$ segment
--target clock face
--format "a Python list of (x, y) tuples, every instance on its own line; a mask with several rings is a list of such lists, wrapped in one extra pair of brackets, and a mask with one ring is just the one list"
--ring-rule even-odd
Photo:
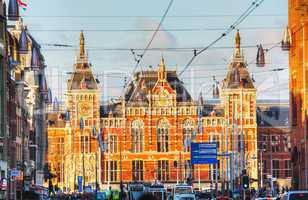
[(79, 103), (79, 115), (86, 117), (86, 116), (90, 115), (91, 111), (91, 107), (89, 103), (87, 102), (83, 102)]
[(168, 91), (164, 90), (160, 92), (158, 100), (158, 106), (169, 106), (171, 105), (171, 101)]

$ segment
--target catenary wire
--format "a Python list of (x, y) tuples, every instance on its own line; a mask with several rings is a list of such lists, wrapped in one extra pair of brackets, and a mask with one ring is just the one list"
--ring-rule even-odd
[[(21, 17), (26, 18), (75, 18), (140, 18), (144, 17), (155, 18), (160, 18), (163, 16), (157, 15), (21, 15)], [(230, 17), (237, 17), (240, 15), (234, 14), (210, 14), (206, 15), (168, 15), (167, 18), (211, 18)], [(284, 17), (288, 15), (288, 13), (279, 13), (275, 14), (269, 13), (271, 14), (264, 13), (266, 14), (259, 14), (249, 15), (252, 17)]]
[(164, 13), (158, 25), (153, 34), (146, 47), (143, 51), (139, 57), (136, 61), (136, 64), (134, 69), (133, 70), (133, 74), (134, 74), (139, 65), (146, 53), (148, 48), (150, 47), (157, 33), (165, 19), (172, 5), (174, 0), (170, 0), (169, 4), (168, 4), (167, 8)]
[(252, 3), (238, 19), (223, 33), (215, 40), (203, 49), (199, 51), (198, 50), (189, 61), (182, 71), (181, 71), (179, 75), (181, 76), (187, 69), (190, 65), (195, 59), (196, 57), (211, 47), (227, 35), (231, 32), (248, 17), (264, 0), (256, 0), (252, 2)]
[[(176, 28), (160, 29), (156, 31), (159, 32), (196, 32), (215, 31), (222, 31), (226, 29), (218, 27), (214, 27), (212, 28)], [(96, 29), (83, 29), (84, 32), (152, 32), (157, 30), (155, 29), (150, 29), (152, 28), (144, 29), (100, 29), (94, 28)], [(39, 29), (31, 28), (31, 32), (80, 32), (80, 29), (64, 29), (60, 28), (50, 29), (47, 28), (43, 29)], [(272, 26), (264, 27), (260, 26), (258, 27), (241, 27), (241, 30), (281, 30), (285, 28), (285, 27), (276, 26)]]

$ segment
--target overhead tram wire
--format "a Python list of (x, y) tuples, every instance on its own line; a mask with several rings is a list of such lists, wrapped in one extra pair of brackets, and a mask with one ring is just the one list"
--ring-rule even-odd
[[(269, 72), (273, 72), (282, 71), (288, 69), (288, 68), (284, 66), (285, 67), (279, 67), (266, 70), (258, 71), (251, 71), (251, 73), (255, 74), (259, 74)], [(103, 73), (93, 73), (93, 75), (97, 76), (101, 76), (107, 78), (123, 78), (126, 76), (117, 75), (113, 75), (111, 74), (107, 75)], [(197, 76), (196, 74), (196, 77), (189, 77), (191, 76), (185, 77), (185, 76), (180, 79), (186, 80), (189, 80), (197, 78), (211, 78), (214, 76), (210, 75), (203, 75)], [(68, 74), (47, 74), (47, 77), (55, 77), (59, 76), (64, 77), (68, 76)], [(207, 72), (211, 70), (199, 69), (201, 70), (194, 70), (192, 71), (203, 72)], [(218, 75), (215, 75), (215, 77), (224, 77), (225, 75), (226, 74), (222, 74)], [(226, 71), (226, 69), (220, 69), (222, 68), (215, 70), (217, 71)], [(120, 73), (113, 73), (116, 74), (122, 74)]]
[(211, 47), (227, 35), (231, 32), (248, 17), (258, 6), (262, 4), (264, 0), (256, 0), (252, 2), (252, 3), (238, 19), (223, 33), (215, 40), (212, 42), (207, 46), (201, 50), (200, 51), (196, 51), (193, 56), (189, 61), (182, 71), (179, 74), (180, 77), (187, 69), (195, 59), (196, 57)]
[[(226, 29), (224, 28), (217, 27), (214, 27), (210, 28), (176, 28), (160, 29), (156, 31), (159, 32), (165, 32), (163, 31), (172, 32), (196, 32), (217, 31), (222, 31)], [(83, 31), (88, 32), (152, 32), (157, 30), (155, 29), (149, 28), (139, 29), (135, 29), (129, 28), (131, 29), (120, 29), (122, 28), (116, 29), (100, 29), (96, 28), (94, 29), (88, 28), (84, 29), (83, 30)], [(31, 32), (80, 32), (80, 30), (71, 28), (72, 29), (55, 28), (54, 29), (50, 28), (40, 29), (36, 29), (35, 27), (31, 28)], [(259, 26), (255, 27), (242, 27), (241, 30), (282, 30), (286, 27), (274, 26)]]
[[(151, 18), (160, 18), (163, 16), (155, 15), (52, 15), (23, 15), (20, 17), (27, 18), (75, 18), (140, 18), (144, 17)], [(210, 14), (208, 15), (170, 15), (166, 17), (169, 18), (204, 18), (233, 17), (238, 17), (238, 15), (234, 14)], [(251, 15), (251, 17), (284, 17), (288, 15), (288, 13), (282, 14), (284, 13), (279, 13), (281, 14), (261, 14)]]
[[(170, 0), (169, 4), (168, 4), (167, 8), (164, 13), (158, 25), (151, 38), (146, 47), (143, 51), (139, 57), (140, 58), (136, 60), (136, 64), (133, 70), (133, 73), (131, 74), (134, 74), (143, 58), (146, 53), (148, 49), (151, 45), (162, 24), (168, 13), (172, 5), (174, 0)], [(142, 70), (142, 65), (141, 67), (141, 72)]]
[[(42, 50), (47, 51), (74, 51), (79, 49), (76, 45), (62, 44), (58, 44), (44, 43), (40, 45), (43, 46)], [(202, 47), (160, 47), (154, 48), (148, 48), (147, 51), (166, 51), (173, 52), (171, 51), (178, 52), (185, 52), (189, 51), (190, 52), (193, 50), (200, 50), (204, 48)], [(141, 51), (146, 50), (143, 48), (110, 48), (95, 46), (92, 47), (88, 45), (87, 50), (92, 51)], [(215, 46), (210, 49), (232, 49), (235, 47), (233, 46)], [(258, 46), (257, 44), (253, 45), (254, 44), (248, 44), (246, 45), (242, 45), (240, 46), (244, 49), (249, 48), (257, 48)], [(262, 44), (264, 47), (278, 44), (276, 43), (266, 43)], [(46, 48), (48, 47), (57, 47), (55, 48)]]

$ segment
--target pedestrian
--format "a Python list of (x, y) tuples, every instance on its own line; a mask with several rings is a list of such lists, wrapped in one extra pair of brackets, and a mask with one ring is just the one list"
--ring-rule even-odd
[(122, 200), (126, 200), (127, 198), (127, 192), (125, 188), (126, 187), (123, 187), (122, 196)]
[(285, 189), (283, 185), (282, 190), (282, 194), (286, 193), (285, 192)]
[(111, 189), (111, 185), (109, 188), (110, 193), (109, 198), (109, 200), (113, 200), (113, 193)]

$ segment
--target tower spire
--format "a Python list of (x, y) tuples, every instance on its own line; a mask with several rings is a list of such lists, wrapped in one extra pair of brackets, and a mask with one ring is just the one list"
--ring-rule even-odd
[(240, 44), (241, 42), (240, 39), (241, 41), (239, 30), (237, 30), (235, 39), (236, 47), (236, 48), (240, 48)]
[(84, 44), (85, 44), (84, 39), (84, 35), (82, 30), (80, 33), (80, 57), (83, 57), (85, 55), (85, 51)]
[(162, 55), (160, 62), (158, 70), (158, 79), (162, 81), (162, 80), (166, 80), (166, 68), (164, 60), (164, 58)]
[(237, 30), (235, 38), (235, 52), (234, 56), (236, 57), (240, 57), (241, 56), (241, 52), (240, 48), (241, 44), (241, 39), (240, 35), (239, 30)]

